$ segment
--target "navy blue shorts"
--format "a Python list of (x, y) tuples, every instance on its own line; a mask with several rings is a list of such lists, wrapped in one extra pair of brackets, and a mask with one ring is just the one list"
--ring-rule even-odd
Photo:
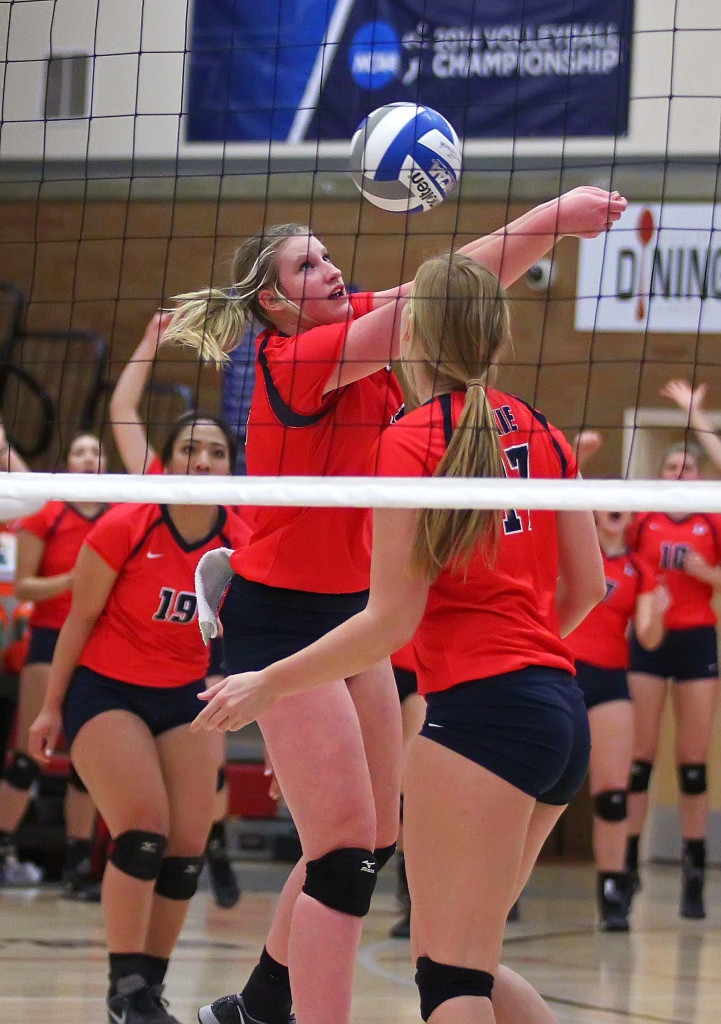
[(418, 692), (417, 681), (417, 676), (414, 671), (402, 668), (396, 666), (392, 666), (395, 681), (399, 697), (401, 704), (408, 697)]
[(60, 630), (47, 627), (31, 627), (28, 652), (24, 665), (39, 664), (51, 664), (59, 635)]
[(576, 660), (576, 680), (583, 694), (585, 705), (588, 710), (601, 704), (619, 700), (631, 700), (627, 679), (627, 673), (625, 669), (609, 669), (600, 667), (581, 660)]
[(130, 712), (145, 722), (154, 737), (169, 730), (192, 721), (204, 706), (197, 695), (205, 690), (205, 679), (200, 679), (185, 685), (163, 688), (132, 684), (102, 675), (85, 666), (78, 666), (73, 675), (63, 706), (63, 730), (69, 750), (83, 725), (101, 713), (116, 709)]
[(556, 669), (534, 666), (518, 671), (456, 685), (447, 690), (428, 694), (426, 718), (420, 734), (469, 759), (543, 803), (560, 806), (568, 803), (579, 790), (587, 773), (591, 746), (588, 718), (581, 691), (570, 674)]
[(644, 650), (633, 633), (630, 642), (630, 671), (645, 673), (667, 679), (671, 678), (678, 682), (715, 678), (719, 675), (717, 634), (713, 625), (679, 630), (668, 630), (660, 646), (652, 651)]
[(226, 673), (230, 674), (247, 671), (258, 671), (305, 648), (366, 607), (369, 591), (347, 594), (323, 594), (273, 587), (247, 580), (236, 574), (232, 579), (223, 603), (220, 616), (223, 627), (223, 659)]

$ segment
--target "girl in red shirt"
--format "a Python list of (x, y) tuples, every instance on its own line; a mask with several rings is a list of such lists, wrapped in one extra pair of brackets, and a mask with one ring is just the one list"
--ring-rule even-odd
[[(204, 690), (208, 656), (197, 629), (194, 572), (202, 553), (220, 547), (235, 547), (244, 543), (243, 524), (231, 511), (216, 506), (148, 505), (116, 506), (89, 534), (77, 559), (72, 607), (59, 635), (45, 702), (31, 729), (31, 756), (44, 760), (55, 745), (62, 724), (74, 763), (108, 826), (113, 842), (103, 881), (103, 904), (109, 952), (108, 1018), (111, 1024), (177, 1024), (160, 997), (167, 965), (196, 887), (210, 826), (221, 745), (190, 734), (189, 725), (197, 707), (197, 694)], [(232, 440), (223, 425), (210, 417), (194, 417), (171, 432), (161, 456), (165, 472), (228, 475), (234, 454)]]
[(633, 617), (636, 636), (646, 649), (657, 647), (663, 638), (663, 615), (671, 599), (665, 587), (656, 585), (656, 577), (626, 551), (625, 532), (631, 520), (630, 513), (595, 512), (595, 522), (603, 559), (606, 590), (605, 597), (566, 639), (575, 659), (576, 677), (583, 692), (591, 729), (590, 790), (594, 806), (593, 841), (597, 873), (597, 896), (600, 928), (605, 931), (628, 931), (630, 887), (625, 865), (627, 826), (627, 792), (631, 766), (633, 738), (633, 713), (627, 679), (629, 622)]
[[(85, 537), (109, 507), (105, 504), (52, 501), (45, 504), (38, 512), (23, 519), (19, 525), (15, 593), (20, 600), (33, 602), (30, 624), (30, 644), (20, 675), (14, 754), (0, 782), (0, 882), (3, 875), (3, 864), (14, 857), (14, 835), (27, 810), (35, 783), (40, 777), (40, 766), (28, 751), (28, 731), (42, 704), (47, 688), (53, 654), (60, 629), (70, 609), (75, 561)], [(67, 838), (63, 879), (66, 895), (80, 899), (99, 900), (99, 887), (90, 870), (90, 857), (95, 820), (95, 808), (77, 772), (73, 769), (66, 790), (64, 810)], [(94, 474), (105, 471), (106, 461), (96, 437), (84, 433), (71, 441), (66, 465), (69, 472)], [(36, 867), (36, 882), (42, 877)]]
[[(169, 312), (156, 312), (147, 323), (143, 336), (121, 373), (113, 390), (109, 405), (110, 419), (116, 446), (127, 472), (141, 474), (160, 474), (164, 471), (162, 461), (150, 444), (147, 430), (139, 411), (144, 392), (152, 373), (156, 370), (156, 357), (163, 340), (163, 334), (173, 314)], [(240, 899), (240, 889), (228, 856), (225, 820), (228, 812), (229, 792), (224, 766), (220, 767), (218, 777), (214, 819), (209, 838), (206, 860), (212, 893), (217, 904), (225, 908), (232, 908)], [(212, 641), (208, 677), (209, 684), (224, 676), (221, 666), (222, 641), (217, 638)], [(235, 513), (247, 518), (249, 510), (240, 506)], [(188, 422), (196, 414), (191, 412), (180, 419)]]
[[(203, 1024), (238, 1024), (249, 1017), (267, 1024), (287, 1024), (293, 998), (299, 1018), (318, 1024), (345, 1024), (349, 1019), (355, 955), (378, 869), (393, 853), (397, 833), (402, 748), (398, 700), (385, 656), (356, 675), (339, 675), (324, 691), (299, 695), (262, 718), (260, 725), (282, 791), (299, 832), (304, 856), (283, 890), (264, 952), (242, 993), (224, 997), (199, 1011)], [(411, 283), (379, 292), (348, 295), (340, 272), (322, 242), (300, 225), (274, 227), (242, 244), (234, 256), (231, 287), (178, 297), (181, 303), (164, 336), (194, 346), (204, 357), (220, 361), (239, 341), (250, 316), (266, 328), (256, 341), (256, 380), (245, 442), (249, 474), (342, 476), (376, 472), (367, 461), (383, 430), (401, 414), (402, 394), (388, 364), (397, 357), (400, 310), (411, 291)], [(229, 672), (261, 668), (308, 645), (365, 606), (370, 573), (370, 512), (362, 509), (259, 507), (254, 510), (250, 543), (230, 560), (234, 572), (222, 610), (225, 668)], [(494, 234), (472, 242), (460, 249), (472, 262), (482, 261), (511, 283), (564, 234), (599, 234), (620, 216), (626, 200), (597, 189), (584, 187), (535, 209)]]
[[(500, 1019), (518, 1019), (521, 998), (525, 1017), (545, 1020), (543, 1002), (515, 974), (498, 967), (506, 916), (529, 874), (542, 844), (586, 774), (589, 750), (588, 722), (582, 696), (573, 679), (573, 660), (560, 635), (570, 632), (604, 593), (601, 561), (591, 513), (442, 511), (378, 510), (373, 515), (373, 558), (368, 606), (315, 644), (270, 667), (230, 677), (207, 694), (209, 703), (192, 728), (227, 729), (259, 716), (261, 722), (297, 705), (301, 692), (325, 694), (330, 680), (357, 675), (413, 637), (419, 689), (429, 703), (425, 723), (410, 752), (405, 781), (405, 847), (412, 904), (411, 933), (424, 1021), (494, 1021), (490, 995), (497, 974), (496, 1010)], [(379, 475), (573, 477), (577, 469), (570, 446), (542, 415), (521, 400), (484, 386), (485, 376), (507, 338), (508, 310), (495, 277), (471, 259), (456, 253), (425, 262), (417, 274), (401, 326), (401, 352), (421, 406), (382, 434), (372, 466)]]
[[(683, 846), (680, 912), (683, 917), (695, 919), (706, 917), (703, 898), (708, 810), (706, 766), (718, 686), (718, 657), (713, 596), (721, 587), (721, 516), (704, 514), (676, 515), (648, 513), (636, 516), (629, 533), (629, 549), (638, 560), (648, 565), (670, 591), (671, 603), (664, 616), (665, 634), (662, 644), (652, 652), (645, 651), (633, 636), (631, 642), (629, 681), (635, 712), (634, 759), (630, 783), (628, 865), (634, 885), (638, 889), (638, 846), (648, 806), (648, 786), (656, 753), (668, 683), (673, 680), (672, 703), (675, 722), (675, 750), (680, 790), (679, 808)], [(694, 443), (675, 445), (668, 449), (661, 464), (661, 480), (699, 480), (703, 453)]]

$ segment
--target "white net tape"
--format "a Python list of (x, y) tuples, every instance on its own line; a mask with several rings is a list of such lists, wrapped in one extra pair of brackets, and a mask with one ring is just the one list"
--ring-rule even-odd
[(170, 503), (175, 504), (221, 504), (325, 507), (470, 508), (638, 511), (687, 512), (721, 512), (721, 481), (599, 480), (551, 480), (328, 477), (202, 477), (158, 475), (136, 476), (111, 474), (95, 476), (84, 474), (10, 473), (0, 478), (0, 498), (7, 506), (39, 505), (49, 500)]

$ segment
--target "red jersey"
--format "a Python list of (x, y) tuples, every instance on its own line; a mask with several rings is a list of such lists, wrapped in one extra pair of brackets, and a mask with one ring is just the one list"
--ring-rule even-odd
[(694, 513), (679, 521), (672, 520), (666, 513), (651, 512), (638, 515), (629, 527), (628, 540), (630, 550), (637, 554), (638, 560), (648, 565), (670, 592), (672, 602), (664, 617), (665, 629), (686, 629), (716, 624), (716, 616), (711, 604), (714, 588), (683, 571), (683, 563), (687, 552), (693, 550), (713, 567), (721, 561), (721, 516), (716, 514)]
[(575, 658), (604, 669), (628, 669), (628, 648), (627, 633), (629, 621), (633, 617), (639, 595), (653, 590), (656, 585), (656, 579), (650, 568), (627, 553), (611, 557), (602, 551), (606, 584), (606, 594), (603, 600), (593, 608), (580, 625), (565, 639)]
[[(37, 576), (51, 577), (70, 572), (74, 566), (81, 547), (87, 535), (108, 509), (103, 509), (93, 517), (84, 516), (73, 504), (60, 501), (50, 501), (36, 513), (21, 520), (18, 528), (29, 532), (45, 544)], [(51, 598), (35, 603), (29, 626), (57, 629), (61, 628), (70, 610), (72, 593), (70, 589)]]
[(403, 670), (416, 672), (416, 665), (413, 647), (413, 642), (412, 640), (407, 643), (398, 651), (391, 655), (391, 663), (393, 666)]
[[(401, 387), (390, 369), (383, 369), (325, 395), (323, 391), (342, 359), (349, 323), (318, 327), (290, 337), (266, 330), (257, 339), (256, 377), (248, 424), (246, 454), (248, 473), (256, 475), (366, 476), (369, 454), (381, 432), (400, 412), (403, 402)], [(352, 593), (369, 587), (371, 517), (368, 509), (333, 508), (256, 507), (253, 512), (253, 527), (249, 545), (230, 560), (234, 570), (245, 578), (278, 587), (324, 593)], [(372, 293), (351, 295), (352, 316), (359, 317), (373, 310)]]
[(155, 455), (148, 465), (144, 468), (143, 473), (146, 475), (160, 475), (164, 473), (164, 468), (159, 456)]
[[(467, 571), (445, 567), (431, 586), (424, 616), (413, 638), (419, 693), (441, 691), (461, 682), (484, 678), (536, 665), (575, 672), (572, 657), (560, 637), (555, 599), (558, 570), (558, 551), (555, 512), (510, 509), (505, 512), (497, 559), (490, 569), (479, 552), (472, 560)], [(522, 400), (489, 388), (488, 397), (494, 412), (508, 477), (573, 478), (578, 473), (574, 454), (562, 434)], [(439, 396), (407, 415), (381, 437), (378, 455), (378, 473), (384, 476), (431, 476), (442, 458), (463, 409), (465, 393), (459, 392)]]
[(154, 504), (122, 505), (112, 510), (87, 537), (86, 542), (118, 575), (103, 611), (96, 623), (78, 662), (106, 676), (131, 683), (162, 688), (184, 685), (205, 676), (209, 657), (198, 627), (194, 575), (198, 561), (205, 552), (221, 547), (237, 547), (243, 543), (242, 521), (224, 508), (219, 508), (217, 519), (207, 537), (192, 545), (187, 544), (176, 530), (165, 506)]

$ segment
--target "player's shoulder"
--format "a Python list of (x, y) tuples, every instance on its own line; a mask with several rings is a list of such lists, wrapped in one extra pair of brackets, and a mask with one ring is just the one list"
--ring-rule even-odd
[(21, 518), (18, 525), (19, 529), (32, 532), (43, 527), (49, 527), (55, 524), (65, 513), (68, 507), (65, 502), (53, 500), (45, 503), (41, 508), (27, 516)]

